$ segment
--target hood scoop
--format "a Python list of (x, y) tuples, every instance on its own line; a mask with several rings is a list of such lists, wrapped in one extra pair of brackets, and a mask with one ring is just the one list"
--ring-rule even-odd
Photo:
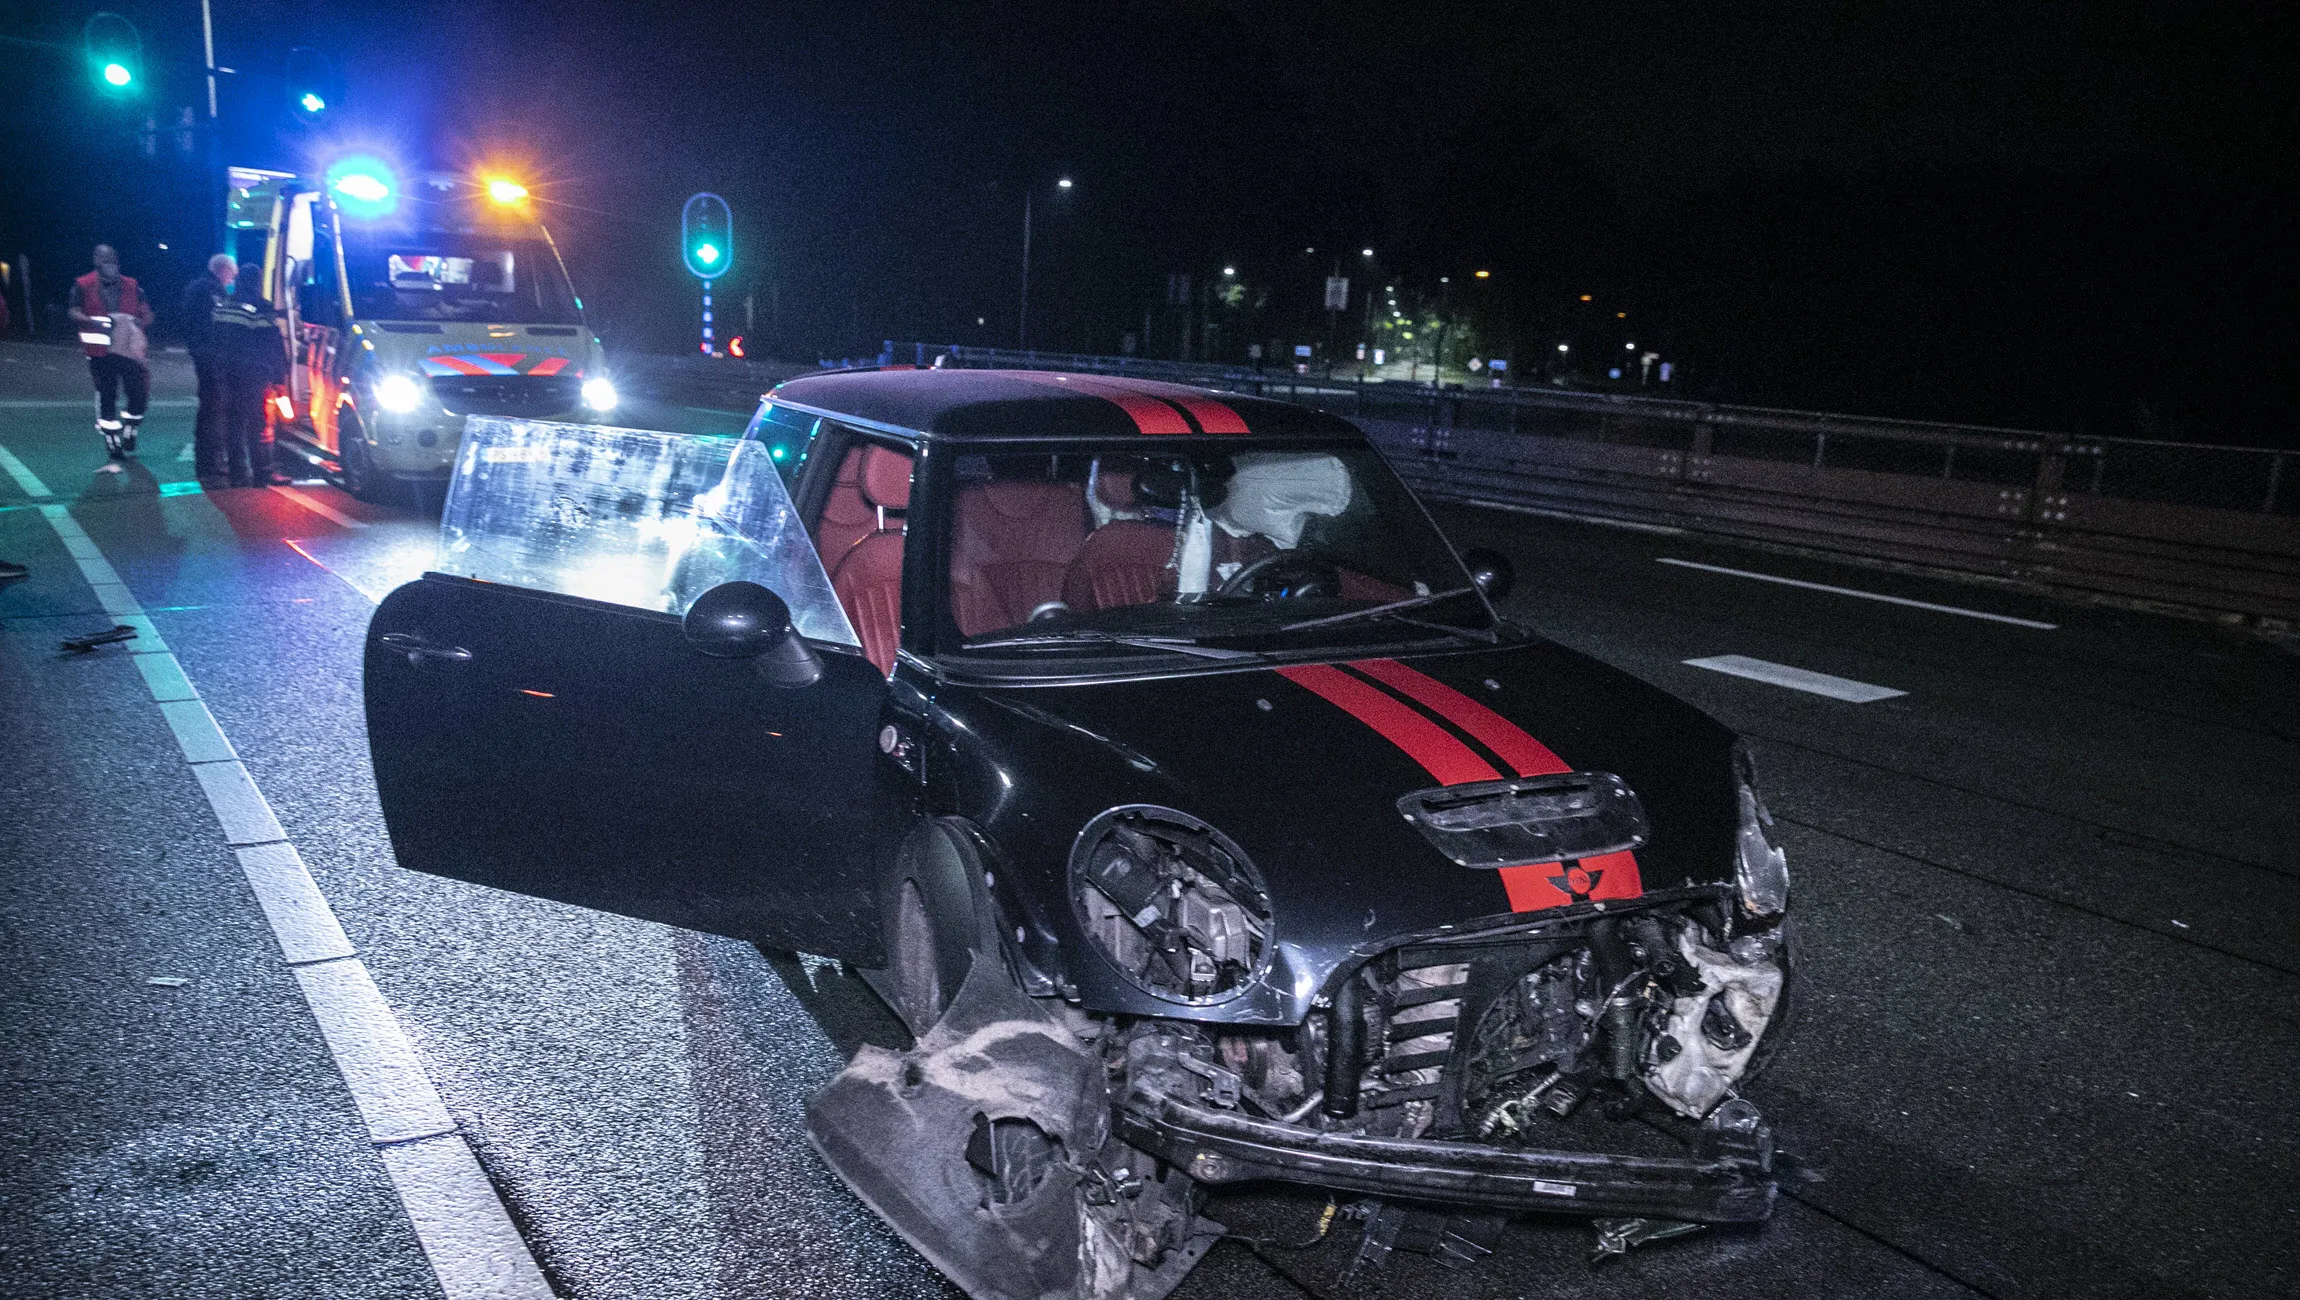
[(1603, 772), (1575, 772), (1455, 785), (1418, 791), (1398, 799), (1398, 812), (1448, 858), (1463, 867), (1492, 868), (1590, 858), (1637, 848), (1648, 842), (1649, 826), (1640, 800), (1617, 775)]

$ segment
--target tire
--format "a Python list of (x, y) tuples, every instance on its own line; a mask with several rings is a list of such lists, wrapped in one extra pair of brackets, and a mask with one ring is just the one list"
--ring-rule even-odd
[(384, 485), (377, 475), (367, 454), (363, 430), (356, 419), (347, 411), (339, 426), (338, 485), (355, 499), (374, 504), (384, 504)]
[(882, 897), (882, 932), (886, 937), (887, 965), (879, 982), (892, 1008), (915, 1035), (923, 1034), (942, 1018), (981, 951), (995, 951), (995, 938), (983, 932), (981, 888), (983, 864), (970, 836), (962, 828), (936, 821), (922, 824), (903, 844)]
[(921, 1035), (941, 1019), (955, 990), (945, 988), (933, 928), (916, 882), (906, 879), (900, 884), (888, 937), (889, 985), (897, 1014), (915, 1035)]

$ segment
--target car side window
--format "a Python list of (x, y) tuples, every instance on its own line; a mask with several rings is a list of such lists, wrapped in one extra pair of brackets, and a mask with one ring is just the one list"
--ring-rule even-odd
[(681, 616), (700, 594), (726, 581), (748, 580), (773, 589), (790, 607), (794, 629), (814, 641), (861, 646), (765, 444), (751, 439), (713, 438), (490, 417), (469, 418), (443, 514), (437, 571)]

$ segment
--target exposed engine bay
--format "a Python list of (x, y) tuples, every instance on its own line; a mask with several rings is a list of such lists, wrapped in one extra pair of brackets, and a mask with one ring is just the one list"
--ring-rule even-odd
[[(1221, 1231), (1199, 1214), (1204, 1186), (1271, 1178), (1496, 1216), (1536, 1210), (1588, 1215), (1626, 1244), (1660, 1239), (1698, 1224), (1763, 1220), (1773, 1200), (1770, 1133), (1754, 1107), (1732, 1095), (1786, 1009), (1786, 929), (1753, 925), (1720, 890), (1689, 888), (1616, 910), (1418, 939), (1379, 951), (1330, 983), (1316, 1015), (1277, 1030), (1164, 1017), (1107, 1017), (1020, 992), (1004, 970), (979, 962), (947, 1015), (906, 1054), (868, 1048), (810, 1107), (814, 1140), (849, 1183), (975, 1297), (1082, 1296), (1153, 1300), (1173, 1287)], [(1075, 901), (1111, 954), (1177, 1001), (1214, 999), (1252, 971), (1269, 929), (1250, 875), (1209, 830), (1167, 820), (1114, 818), (1090, 831), (1121, 851), (1089, 853)], [(1684, 1138), (1688, 1155), (1609, 1155), (1608, 1129), (1635, 1119)]]

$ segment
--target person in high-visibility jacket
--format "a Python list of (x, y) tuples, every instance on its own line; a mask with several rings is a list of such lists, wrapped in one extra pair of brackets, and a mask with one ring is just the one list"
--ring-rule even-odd
[[(110, 245), (98, 244), (92, 251), (93, 270), (75, 280), (68, 315), (77, 327), (96, 390), (97, 426), (109, 456), (117, 460), (136, 450), (137, 438), (146, 412), (149, 389), (146, 331), (154, 316), (135, 279), (121, 274), (118, 254)], [(119, 407), (123, 388), (127, 399), (125, 412)]]

